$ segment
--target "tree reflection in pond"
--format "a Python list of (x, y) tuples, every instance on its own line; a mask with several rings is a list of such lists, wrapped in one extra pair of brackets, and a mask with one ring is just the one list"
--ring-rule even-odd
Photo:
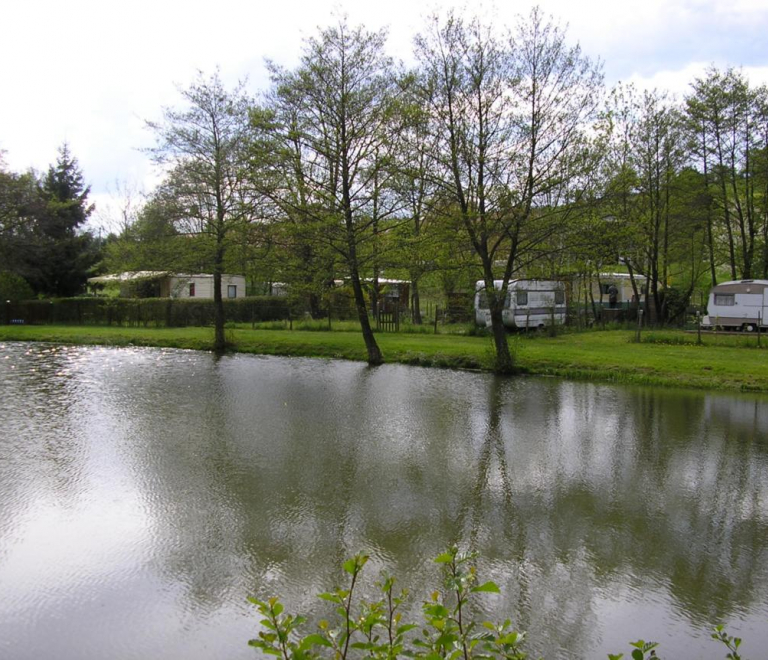
[(484, 605), (496, 616), (509, 615), (530, 634), (532, 652), (550, 657), (602, 657), (640, 636), (662, 640), (664, 656), (721, 657), (706, 633), (711, 624), (724, 621), (756, 648), (767, 642), (768, 576), (768, 407), (764, 398), (616, 387), (541, 379), (503, 380), (492, 376), (393, 366), (373, 369), (353, 363), (202, 354), (148, 349), (55, 349), (8, 343), (0, 351), (0, 389), (5, 433), (0, 441), (0, 578), (8, 595), (0, 604), (0, 628), (11, 657), (137, 657), (253, 657), (244, 642), (253, 636), (254, 617), (245, 595), (280, 593), (290, 608), (320, 613), (315, 593), (339, 582), (340, 560), (363, 548), (372, 555), (369, 575), (385, 568), (413, 589), (413, 609), (438, 575), (428, 560), (452, 542), (479, 551), (484, 576), (501, 584), (502, 596), (489, 596)]

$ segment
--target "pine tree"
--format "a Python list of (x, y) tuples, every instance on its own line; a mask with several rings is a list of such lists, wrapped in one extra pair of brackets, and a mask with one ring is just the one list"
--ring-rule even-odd
[(81, 230), (94, 208), (88, 201), (90, 187), (85, 185), (77, 159), (70, 152), (66, 143), (60, 148), (56, 164), (51, 166), (40, 184), (40, 203), (36, 211), (37, 248), (31, 256), (30, 270), (34, 272), (33, 284), (37, 293), (54, 296), (71, 296), (81, 292), (85, 285), (90, 269), (98, 259), (97, 249), (93, 236)]

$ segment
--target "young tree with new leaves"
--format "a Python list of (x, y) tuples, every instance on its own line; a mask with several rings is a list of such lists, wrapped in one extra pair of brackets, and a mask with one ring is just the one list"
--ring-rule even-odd
[[(725, 241), (725, 257), (732, 279), (768, 276), (768, 187), (768, 90), (767, 86), (751, 87), (743, 73), (731, 68), (721, 71), (713, 67), (692, 83), (692, 92), (686, 99), (686, 113), (693, 151), (694, 164), (704, 176), (716, 217), (716, 227), (711, 234), (722, 233)], [(713, 283), (717, 277), (712, 273)]]
[[(562, 236), (595, 164), (590, 155), (588, 132), (600, 102), (602, 86), (601, 68), (582, 55), (579, 48), (566, 45), (564, 32), (535, 9), (526, 20), (520, 20), (510, 35), (503, 36), (478, 18), (469, 19), (453, 14), (432, 17), (424, 33), (417, 37), (416, 50), (428, 91), (424, 98), (429, 108), (432, 134), (438, 139), (434, 157), (441, 188), (451, 199), (479, 261), (489, 303), (496, 356), (496, 372), (507, 373), (514, 369), (501, 316), (510, 278), (543, 256), (565, 246)], [(493, 281), (502, 280), (501, 290), (497, 292)]]
[(253, 179), (261, 192), (268, 196), (281, 214), (306, 230), (311, 228), (311, 239), (333, 250), (343, 265), (350, 282), (370, 364), (381, 364), (382, 356), (371, 327), (363, 287), (363, 270), (374, 261), (376, 253), (370, 246), (374, 238), (374, 226), (393, 215), (396, 205), (387, 193), (392, 175), (387, 165), (396, 138), (398, 79), (393, 61), (385, 55), (386, 35), (385, 31), (369, 32), (362, 27), (353, 27), (343, 18), (337, 25), (321, 30), (317, 36), (306, 40), (300, 65), (293, 72), (272, 67), (274, 89), (271, 101), (256, 117), (260, 132), (252, 157)]
[(150, 152), (157, 163), (170, 168), (163, 186), (168, 201), (164, 207), (181, 232), (206, 238), (214, 286), (214, 349), (225, 349), (224, 312), (221, 284), (229, 241), (234, 229), (250, 220), (254, 208), (246, 187), (246, 157), (250, 128), (249, 115), (251, 103), (241, 84), (231, 91), (226, 90), (216, 71), (210, 78), (199, 74), (195, 82), (180, 92), (187, 106), (181, 109), (165, 108), (161, 122), (147, 122), (157, 136), (157, 144)]

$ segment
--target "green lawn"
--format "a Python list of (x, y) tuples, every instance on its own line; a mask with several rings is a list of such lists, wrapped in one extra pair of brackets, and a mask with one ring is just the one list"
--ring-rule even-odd
[[(557, 337), (510, 335), (510, 344), (521, 372), (590, 380), (671, 386), (768, 392), (768, 348), (756, 349), (756, 337), (706, 336), (704, 346), (696, 346), (696, 336), (673, 331), (643, 333), (643, 343), (633, 343), (634, 331), (614, 330), (563, 334)], [(211, 328), (135, 328), (56, 326), (0, 326), (0, 341), (21, 340), (84, 344), (156, 346), (206, 350), (212, 345), (213, 334)], [(378, 333), (377, 337), (386, 361), (429, 366), (490, 369), (494, 357), (490, 338), (451, 334)], [(239, 327), (226, 330), (234, 351), (260, 354), (322, 357), (365, 360), (365, 350), (360, 333), (345, 331), (255, 329)]]

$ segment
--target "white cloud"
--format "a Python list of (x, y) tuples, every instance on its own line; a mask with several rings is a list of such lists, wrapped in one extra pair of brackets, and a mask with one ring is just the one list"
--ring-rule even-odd
[[(372, 30), (389, 24), (391, 54), (404, 59), (410, 58), (412, 38), (423, 23), (424, 17), (439, 7), (464, 4), (463, 0), (421, 0), (361, 1), (344, 5), (335, 0), (256, 2), (246, 0), (135, 2), (119, 3), (91, 0), (7, 2), (0, 30), (0, 87), (4, 96), (0, 108), (0, 148), (6, 149), (8, 166), (19, 171), (31, 166), (42, 169), (55, 160), (57, 147), (67, 139), (95, 193), (102, 195), (115, 180), (153, 181), (152, 166), (138, 148), (152, 144), (152, 135), (143, 128), (145, 119), (159, 118), (162, 107), (179, 103), (176, 85), (186, 86), (198, 70), (211, 71), (218, 65), (228, 85), (247, 76), (252, 93), (266, 88), (265, 56), (289, 66), (298, 62), (302, 41), (346, 9), (352, 22), (363, 22)], [(683, 93), (694, 75), (700, 75), (710, 63), (740, 65), (753, 82), (765, 81), (768, 64), (765, 35), (768, 24), (768, 5), (762, 0), (645, 0), (574, 2), (570, 0), (541, 0), (542, 9), (569, 27), (569, 38), (580, 41), (586, 54), (604, 59), (608, 84), (620, 79)], [(479, 11), (495, 14), (498, 24), (511, 24), (517, 14), (527, 14), (534, 0), (513, 2), (495, 1)], [(470, 11), (478, 11), (479, 4), (467, 4)]]

